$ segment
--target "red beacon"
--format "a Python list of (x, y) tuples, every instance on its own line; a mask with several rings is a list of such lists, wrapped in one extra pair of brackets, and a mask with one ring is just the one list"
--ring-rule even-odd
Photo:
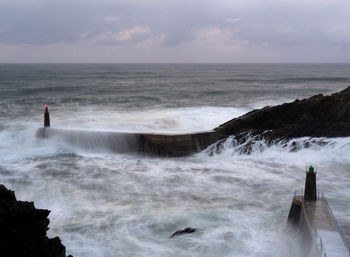
[(45, 108), (44, 119), (44, 127), (50, 127), (50, 119), (48, 110), (48, 106), (49, 105), (45, 104)]

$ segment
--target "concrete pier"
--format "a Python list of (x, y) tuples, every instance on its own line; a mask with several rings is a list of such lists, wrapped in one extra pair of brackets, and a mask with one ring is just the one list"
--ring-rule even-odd
[(134, 133), (107, 131), (83, 130), (51, 128), (50, 125), (50, 118), (47, 105), (45, 105), (44, 120), (44, 127), (37, 130), (37, 137), (54, 139), (59, 141), (68, 143), (72, 145), (86, 149), (108, 150), (113, 152), (124, 153), (133, 152), (154, 154), (159, 156), (178, 157), (183, 156), (202, 151), (210, 145), (228, 136), (213, 130), (208, 131), (180, 134), (144, 133)]
[[(295, 191), (288, 218), (288, 223), (295, 227), (299, 233), (302, 245), (302, 255), (305, 256), (322, 256), (320, 257), (331, 256), (337, 257), (346, 256), (350, 256), (350, 244), (338, 224), (322, 192), (317, 191), (313, 192), (316, 188), (316, 172), (312, 172), (310, 177), (315, 183), (311, 183), (311, 187), (308, 187), (308, 192), (301, 189)], [(306, 184), (310, 186), (310, 180)], [(307, 180), (310, 179), (307, 174)]]
[(202, 151), (210, 145), (224, 138), (224, 137), (214, 131), (207, 131), (194, 133), (180, 134), (166, 134), (144, 133), (130, 133), (107, 131), (81, 130), (52, 128), (48, 127), (37, 129), (37, 136), (43, 138), (48, 138), (73, 145), (84, 149), (99, 150), (106, 150), (119, 153), (147, 153), (161, 156), (178, 157)]
[(140, 134), (142, 139), (141, 144), (141, 151), (145, 153), (151, 153), (156, 154), (162, 156), (184, 156), (193, 153), (199, 152), (203, 150), (212, 144), (218, 141), (223, 138), (219, 134), (214, 131), (206, 131), (202, 132), (183, 134)]

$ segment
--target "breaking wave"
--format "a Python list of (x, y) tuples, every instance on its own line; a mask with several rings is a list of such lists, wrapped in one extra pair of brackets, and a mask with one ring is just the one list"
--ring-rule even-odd
[(262, 153), (269, 150), (272, 151), (293, 152), (297, 152), (302, 150), (307, 149), (315, 151), (325, 149), (337, 149), (341, 150), (350, 149), (350, 137), (340, 138), (330, 138), (322, 137), (318, 138), (314, 137), (306, 137), (287, 139), (265, 140), (263, 134), (255, 135), (250, 134), (252, 133), (247, 133), (247, 134), (242, 141), (241, 137), (238, 141), (235, 136), (230, 136), (226, 139), (220, 141), (208, 147), (205, 151), (208, 155), (220, 154), (226, 151), (230, 152), (233, 154), (253, 154)]

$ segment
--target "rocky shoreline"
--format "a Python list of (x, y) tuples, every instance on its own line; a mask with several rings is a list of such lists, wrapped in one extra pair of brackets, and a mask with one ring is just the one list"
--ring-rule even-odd
[(324, 96), (321, 94), (315, 95), (307, 99), (297, 100), (293, 102), (270, 107), (270, 106), (248, 112), (247, 114), (231, 120), (215, 128), (215, 132), (225, 136), (235, 136), (239, 142), (243, 142), (248, 132), (254, 136), (259, 135), (268, 142), (276, 140), (283, 140), (301, 137), (345, 137), (350, 136), (350, 86), (345, 89), (329, 96)]
[[(26, 202), (17, 200), (13, 191), (7, 189), (4, 185), (0, 185), (0, 255), (8, 257), (66, 257), (66, 250), (59, 237), (52, 238), (48, 238), (46, 233), (48, 229), (49, 220), (48, 217), (50, 210), (36, 209), (33, 202)], [(70, 254), (68, 257), (72, 257)]]

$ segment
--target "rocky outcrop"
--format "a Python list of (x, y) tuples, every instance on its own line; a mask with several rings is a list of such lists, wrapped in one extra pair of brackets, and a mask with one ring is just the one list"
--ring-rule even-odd
[(242, 138), (248, 131), (252, 134), (257, 135), (263, 134), (263, 137), (268, 140), (281, 139), (285, 139), (308, 136), (313, 137), (341, 137), (350, 136), (350, 86), (340, 92), (327, 96), (320, 94), (307, 99), (299, 100), (298, 99), (293, 102), (271, 107), (268, 106), (258, 110), (254, 110), (244, 115), (227, 122), (214, 129), (218, 133), (229, 136), (230, 135), (238, 136), (238, 139)]
[(33, 202), (29, 202), (17, 201), (14, 192), (7, 189), (4, 185), (0, 185), (0, 256), (12, 257), (66, 257), (65, 248), (58, 237), (49, 239), (46, 234), (49, 222), (48, 216), (50, 212), (49, 210), (36, 209)]
[(188, 227), (182, 230), (179, 230), (173, 233), (170, 237), (171, 238), (184, 234), (194, 233), (196, 230), (197, 229), (190, 227)]

